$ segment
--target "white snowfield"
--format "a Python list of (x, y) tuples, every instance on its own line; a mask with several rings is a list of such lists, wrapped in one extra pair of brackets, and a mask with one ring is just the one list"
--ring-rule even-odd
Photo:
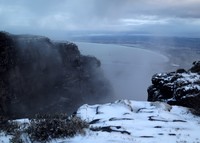
[(194, 115), (190, 112), (188, 108), (177, 106), (171, 106), (167, 104), (159, 102), (146, 102), (127, 100), (120, 100), (115, 102), (101, 105), (84, 105), (78, 109), (77, 115), (83, 119), (91, 123), (90, 126), (90, 130), (86, 129), (86, 134), (83, 136), (79, 135), (71, 139), (66, 140), (66, 142), (75, 143), (200, 143), (200, 117)]
[[(90, 123), (89, 129), (85, 129), (86, 134), (82, 135), (77, 135), (73, 138), (59, 139), (53, 140), (49, 143), (200, 143), (200, 116), (193, 115), (188, 108), (177, 106), (171, 106), (167, 104), (159, 102), (131, 101), (133, 100), (119, 100), (113, 103), (93, 105), (84, 105), (79, 108), (77, 112), (77, 116)], [(1, 134), (0, 139), (0, 143), (9, 143), (9, 138), (11, 137)], [(24, 138), (27, 143), (30, 143), (30, 141), (25, 134)], [(21, 120), (18, 122), (28, 122), (28, 120)]]

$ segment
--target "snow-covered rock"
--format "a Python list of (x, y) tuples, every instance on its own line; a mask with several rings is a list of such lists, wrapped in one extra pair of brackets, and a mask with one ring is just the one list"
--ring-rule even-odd
[(200, 110), (200, 76), (199, 72), (200, 66), (200, 62), (193, 62), (194, 66), (189, 70), (187, 71), (183, 69), (180, 69), (175, 72), (155, 74), (152, 78), (152, 84), (148, 89), (148, 101), (160, 101), (165, 102), (172, 105), (179, 105), (189, 107), (194, 109), (199, 112)]

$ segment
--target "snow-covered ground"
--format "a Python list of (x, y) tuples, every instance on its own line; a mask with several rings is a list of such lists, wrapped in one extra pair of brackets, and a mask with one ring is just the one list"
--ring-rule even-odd
[[(167, 104), (159, 102), (133, 101), (134, 100), (119, 100), (113, 103), (93, 105), (84, 105), (79, 108), (76, 115), (82, 119), (90, 123), (89, 128), (85, 129), (86, 133), (83, 135), (76, 135), (74, 138), (58, 139), (50, 141), (50, 143), (200, 143), (200, 138), (199, 134), (200, 130), (200, 116), (193, 115), (188, 108), (176, 106), (171, 106)], [(0, 135), (0, 143), (9, 143), (9, 136), (5, 136), (2, 132)], [(25, 134), (24, 139), (29, 143), (31, 142)], [(19, 120), (19, 122), (28, 122), (28, 120)]]
[(200, 130), (200, 117), (191, 114), (188, 108), (181, 107), (177, 106), (171, 106), (167, 104), (159, 102), (146, 102), (127, 100), (120, 100), (115, 102), (101, 105), (84, 105), (78, 109), (77, 115), (83, 119), (91, 123), (90, 126), (90, 130), (86, 129), (86, 134), (77, 136), (71, 139), (66, 139), (66, 142), (75, 143), (139, 143), (200, 143), (200, 138), (199, 134)]
[(87, 55), (92, 55), (100, 59), (105, 75), (110, 81), (114, 89), (115, 93), (115, 100), (120, 99), (124, 99), (145, 100), (145, 102), (147, 98), (147, 94), (146, 90), (151, 83), (151, 78), (155, 73), (164, 72), (165, 70), (165, 66), (168, 60), (168, 58), (162, 54), (158, 53), (148, 50), (131, 47), (122, 46), (118, 45), (106, 44), (84, 43), (80, 43), (76, 42), (82, 54)]

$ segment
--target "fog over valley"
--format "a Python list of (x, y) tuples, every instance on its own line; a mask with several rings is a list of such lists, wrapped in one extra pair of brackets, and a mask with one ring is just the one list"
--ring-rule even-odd
[[(39, 63), (39, 68), (35, 64), (34, 67), (30, 66), (31, 69), (26, 70), (32, 74), (27, 73), (27, 77), (41, 76), (40, 71), (47, 70), (49, 74), (45, 75), (49, 80), (64, 77), (67, 79), (68, 72), (63, 70), (63, 59), (66, 55), (61, 58), (59, 52), (53, 48), (54, 51), (44, 50), (50, 47), (60, 47), (53, 44), (56, 43), (74, 42), (78, 47), (81, 55), (97, 58), (100, 64), (100, 69), (97, 73), (93, 71), (96, 76), (95, 82), (98, 83), (101, 78), (98, 73), (101, 71), (101, 76), (107, 80), (105, 85), (95, 85), (103, 90), (106, 85), (110, 90), (110, 97), (104, 99), (110, 102), (117, 99), (147, 100), (147, 89), (151, 83), (151, 78), (155, 73), (175, 71), (178, 68), (190, 69), (192, 62), (199, 60), (200, 51), (199, 50), (200, 42), (199, 38), (200, 34), (200, 11), (199, 6), (200, 2), (197, 0), (184, 0), (180, 2), (176, 0), (169, 0), (163, 1), (157, 0), (147, 1), (143, 0), (139, 1), (131, 0), (99, 0), (65, 0), (61, 1), (49, 0), (38, 1), (24, 0), (15, 1), (9, 0), (0, 0), (0, 30), (14, 34), (22, 34), (20, 43), (20, 35), (18, 39), (18, 47), (24, 48), (20, 56), (24, 61), (32, 59)], [(84, 65), (85, 59), (75, 57), (71, 59), (67, 58), (69, 62), (75, 62), (77, 66)], [(89, 96), (78, 105), (89, 102), (89, 97), (92, 103), (102, 102), (95, 97)], [(43, 37), (33, 37), (30, 35), (35, 35), (48, 36), (51, 40), (47, 40)], [(81, 82), (77, 80), (77, 89), (82, 89)], [(87, 76), (86, 71), (79, 68), (83, 76)], [(37, 40), (41, 42), (40, 38), (43, 40), (41, 45), (36, 45)], [(28, 47), (35, 47), (32, 54)], [(65, 94), (65, 91), (57, 93), (55, 89), (56, 94)], [(88, 92), (94, 93), (96, 88)], [(71, 93), (70, 88), (64, 87)], [(32, 56), (26, 56), (27, 52)], [(43, 86), (43, 81), (39, 85)], [(51, 87), (55, 86), (51, 82)], [(99, 90), (98, 97), (101, 92)], [(39, 62), (35, 59), (41, 60)]]
[(0, 0), (0, 143), (80, 143), (158, 143), (162, 142), (167, 143), (200, 143), (199, 133), (200, 129), (200, 0)]
[(167, 57), (157, 53), (142, 49), (138, 49), (130, 47), (121, 46), (109, 44), (99, 44), (81, 43), (77, 43), (82, 54), (86, 54), (93, 55), (99, 59), (100, 59), (104, 73), (111, 83), (114, 89), (114, 99), (126, 99), (143, 100), (147, 100), (147, 95), (146, 97), (147, 92), (146, 90), (151, 82), (151, 76), (157, 72), (164, 72), (166, 68), (165, 63), (166, 65), (169, 60)]

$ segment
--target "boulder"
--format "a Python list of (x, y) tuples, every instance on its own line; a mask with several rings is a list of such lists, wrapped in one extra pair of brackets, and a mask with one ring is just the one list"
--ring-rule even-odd
[(187, 107), (195, 109), (196, 111), (200, 113), (200, 66), (200, 62), (194, 62), (192, 68), (187, 71), (183, 69), (178, 69), (176, 72), (164, 73), (155, 74), (152, 78), (152, 84), (148, 89), (148, 101), (160, 101), (165, 102), (171, 105), (178, 105)]
[(193, 63), (193, 67), (189, 70), (192, 72), (196, 73), (200, 73), (200, 61), (196, 61), (194, 62)]

